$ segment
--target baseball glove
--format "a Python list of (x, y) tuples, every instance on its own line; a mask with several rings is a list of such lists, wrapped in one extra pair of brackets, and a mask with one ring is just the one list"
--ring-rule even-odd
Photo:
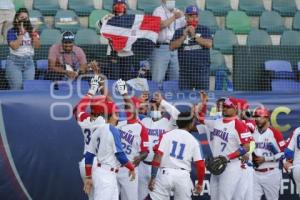
[(210, 157), (205, 160), (207, 170), (210, 171), (211, 174), (216, 175), (220, 175), (225, 169), (227, 165), (228, 161), (226, 157), (221, 155), (220, 155), (216, 157)]

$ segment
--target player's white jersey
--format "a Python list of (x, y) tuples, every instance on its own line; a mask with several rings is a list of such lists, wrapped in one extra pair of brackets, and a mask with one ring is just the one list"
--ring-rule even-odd
[(99, 125), (106, 123), (105, 122), (104, 118), (100, 116), (95, 119), (91, 120), (91, 118), (90, 114), (86, 112), (86, 110), (91, 101), (92, 97), (87, 95), (86, 94), (74, 108), (74, 114), (75, 118), (77, 121), (79, 126), (81, 127), (82, 133), (84, 137), (84, 153), (85, 155), (87, 146), (90, 142), (92, 134), (95, 128), (93, 127)]
[[(277, 130), (273, 128), (269, 127), (267, 130), (262, 133), (259, 132), (257, 128), (255, 130), (253, 134), (254, 139), (256, 144), (256, 148), (254, 152), (256, 156), (263, 156), (266, 158), (272, 158), (276, 154), (284, 151), (285, 145), (286, 144), (284, 139), (281, 133)], [(259, 165), (258, 169), (269, 168), (275, 168), (279, 166), (279, 162), (269, 162), (267, 161)]]
[(115, 168), (120, 166), (120, 162), (117, 159), (115, 155), (117, 153), (123, 152), (122, 148), (120, 135), (119, 130), (114, 127), (114, 126), (107, 124), (103, 124), (98, 126), (92, 135), (91, 142), (89, 143), (87, 147), (87, 151), (95, 155), (96, 155), (98, 162), (102, 165), (107, 165), (111, 167), (111, 168)]
[(198, 141), (188, 132), (184, 130), (180, 129), (175, 129), (164, 134), (161, 139), (158, 149), (158, 153), (160, 153), (163, 155), (160, 167), (163, 168), (183, 169), (191, 172), (191, 162), (195, 162), (199, 160), (203, 160), (201, 153), (200, 145)]
[(153, 121), (153, 119), (149, 117), (145, 117), (141, 122), (148, 130), (149, 144), (149, 153), (145, 161), (151, 162), (152, 161), (154, 156), (153, 147), (157, 144), (158, 144), (160, 136), (165, 133), (176, 128), (176, 125), (174, 125), (174, 122), (164, 117), (157, 121)]
[[(82, 133), (84, 137), (84, 155), (86, 152), (86, 150), (89, 143), (90, 143), (93, 132), (95, 130), (95, 126), (100, 125), (105, 123), (105, 122), (104, 118), (100, 116), (95, 119), (96, 120), (91, 120), (91, 117), (88, 115), (85, 116), (87, 117), (81, 119), (77, 121), (80, 127), (81, 127)], [(86, 114), (84, 113), (80, 113), (79, 116)], [(81, 120), (83, 121), (80, 121)]]
[(213, 156), (217, 156), (221, 155), (226, 156), (231, 153), (236, 151), (240, 146), (240, 145), (248, 143), (252, 140), (252, 136), (245, 124), (243, 122), (236, 118), (232, 119), (228, 119), (224, 118), (226, 119), (209, 120), (209, 121), (205, 120), (205, 125), (209, 126), (208, 127), (209, 132), (208, 137), (209, 142), (212, 152)]
[(294, 130), (290, 138), (290, 140), (287, 148), (294, 152), (294, 157), (293, 164), (296, 165), (300, 165), (300, 128), (298, 128)]
[(123, 150), (127, 157), (130, 161), (133, 161), (134, 157), (138, 156), (140, 152), (143, 152), (148, 151), (148, 144), (147, 129), (140, 124), (141, 123), (135, 122), (137, 123), (129, 124), (123, 124), (117, 127), (119, 129), (121, 137), (121, 141)]

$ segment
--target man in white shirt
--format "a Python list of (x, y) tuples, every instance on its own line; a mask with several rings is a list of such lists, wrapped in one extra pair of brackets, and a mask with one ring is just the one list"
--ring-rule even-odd
[[(15, 12), (15, 7), (12, 0), (1, 0), (0, 3), (0, 35), (2, 35), (5, 37), (1, 39), (0, 40), (0, 44), (1, 43), (6, 41), (7, 31), (11, 26), (14, 18)], [(2, 39), (4, 40), (2, 41), (1, 41)]]
[(178, 80), (179, 76), (179, 65), (177, 53), (177, 50), (171, 51), (169, 47), (169, 44), (172, 39), (174, 34), (177, 29), (184, 27), (186, 23), (183, 13), (179, 10), (175, 8), (175, 0), (162, 0), (162, 5), (158, 7), (154, 10), (153, 15), (161, 18), (161, 31), (160, 31), (156, 48), (152, 51), (151, 66), (152, 80), (159, 82), (164, 81), (167, 70), (169, 69), (169, 80)]

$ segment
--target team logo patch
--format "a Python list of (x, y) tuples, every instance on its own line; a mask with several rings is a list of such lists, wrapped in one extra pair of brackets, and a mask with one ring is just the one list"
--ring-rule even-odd
[(279, 141), (279, 146), (281, 147), (285, 145), (285, 141), (281, 141), (280, 143)]

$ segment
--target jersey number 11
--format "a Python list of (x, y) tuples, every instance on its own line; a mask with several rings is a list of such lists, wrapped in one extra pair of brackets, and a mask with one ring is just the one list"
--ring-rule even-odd
[(180, 147), (179, 152), (176, 156), (176, 151), (178, 144), (178, 142), (176, 141), (172, 141), (172, 150), (170, 154), (170, 156), (176, 158), (180, 160), (183, 160), (183, 155), (185, 147), (185, 144), (181, 143), (179, 145)]

